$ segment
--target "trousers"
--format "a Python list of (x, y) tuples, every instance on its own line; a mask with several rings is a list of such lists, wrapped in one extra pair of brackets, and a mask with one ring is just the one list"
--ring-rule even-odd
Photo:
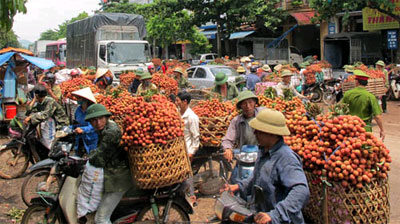
[(122, 191), (124, 192), (105, 192), (102, 197), (102, 199), (98, 208), (96, 212), (95, 219), (95, 223), (98, 224), (111, 224), (111, 220), (110, 219), (113, 212), (116, 207), (122, 198), (126, 191)]

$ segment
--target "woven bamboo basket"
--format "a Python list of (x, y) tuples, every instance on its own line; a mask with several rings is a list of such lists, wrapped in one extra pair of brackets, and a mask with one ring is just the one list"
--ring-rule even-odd
[(190, 164), (185, 147), (185, 144), (183, 138), (179, 138), (169, 141), (166, 145), (158, 144), (152, 144), (146, 147), (133, 147), (128, 150), (131, 174), (139, 188), (144, 189), (152, 189), (165, 187), (173, 184), (180, 183), (187, 179), (192, 172)]
[[(307, 177), (310, 189), (310, 199), (304, 211), (305, 215), (309, 217), (315, 223), (348, 223), (365, 224), (369, 223), (380, 224), (389, 223), (390, 208), (389, 199), (389, 185), (387, 179), (375, 179), (361, 189), (350, 187), (345, 188), (338, 182), (332, 182), (332, 187), (328, 187), (323, 183), (319, 181), (317, 176), (307, 173)], [(324, 200), (326, 200), (326, 206), (322, 205)], [(324, 194), (324, 184), (326, 188), (326, 194)]]
[(226, 133), (229, 126), (230, 121), (229, 116), (225, 116), (227, 117), (216, 117), (212, 118), (204, 117), (200, 117), (200, 123), (199, 121), (201, 139), (200, 137), (202, 147), (203, 146), (207, 146), (218, 147), (221, 145), (221, 140), (223, 136), (225, 136)]
[[(367, 91), (368, 91), (374, 95), (376, 96), (380, 96), (385, 95), (385, 91), (384, 80), (381, 78), (377, 78), (373, 79), (369, 79), (368, 81), (368, 85), (365, 87)], [(349, 82), (345, 82), (342, 84), (342, 88), (343, 92), (345, 92), (352, 89), (356, 87), (356, 85), (355, 81), (347, 81)]]

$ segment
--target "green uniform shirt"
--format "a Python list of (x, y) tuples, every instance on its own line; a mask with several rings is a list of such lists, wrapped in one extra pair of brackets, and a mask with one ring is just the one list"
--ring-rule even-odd
[(180, 89), (184, 88), (188, 88), (190, 87), (190, 83), (189, 82), (186, 78), (182, 76), (179, 80), (176, 81), (178, 81), (178, 85)]
[(377, 100), (375, 96), (369, 92), (365, 88), (357, 87), (344, 93), (344, 96), (342, 100), (345, 103), (349, 104), (350, 115), (355, 115), (359, 117), (363, 120), (369, 125), (373, 117), (381, 114), (382, 112)]
[[(226, 100), (231, 100), (235, 98), (239, 95), (239, 91), (235, 85), (231, 83), (227, 83), (227, 95)], [(211, 91), (222, 95), (221, 92), (221, 90), (219, 86), (215, 85)]]
[(62, 94), (61, 89), (58, 85), (54, 85), (52, 89), (53, 94), (57, 97), (58, 101), (60, 101), (61, 97)]
[(128, 164), (128, 156), (126, 152), (120, 145), (122, 135), (121, 131), (119, 127), (114, 121), (108, 120), (104, 129), (98, 132), (98, 141), (96, 150), (93, 150), (89, 157), (90, 164), (96, 167), (102, 167), (104, 170), (104, 192), (122, 192), (127, 190), (132, 187), (132, 180)]
[(31, 119), (30, 121), (32, 125), (35, 125), (41, 122), (46, 120), (52, 116), (55, 120), (58, 128), (69, 125), (69, 119), (61, 105), (55, 101), (52, 97), (46, 96), (42, 103), (36, 102), (32, 108), (28, 111), (28, 115), (30, 115)]

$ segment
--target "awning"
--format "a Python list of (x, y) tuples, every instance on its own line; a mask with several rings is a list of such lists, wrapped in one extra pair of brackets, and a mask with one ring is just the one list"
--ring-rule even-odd
[[(26, 55), (21, 53), (17, 53), (18, 54), (23, 58), (28, 61), (32, 64), (44, 70), (49, 69), (55, 66), (55, 64), (50, 60), (45, 59), (31, 56)], [(14, 52), (6, 52), (8, 53), (1, 54), (0, 57), (0, 66), (4, 64), (6, 62), (15, 54), (17, 54)]]
[(216, 35), (217, 31), (215, 30), (211, 30), (209, 31), (202, 31), (200, 32), (208, 38), (206, 39), (216, 39)]
[(8, 52), (13, 52), (22, 53), (24, 54), (33, 56), (33, 53), (31, 51), (24, 49), (19, 48), (7, 47), (8, 48), (4, 48), (0, 50), (0, 54), (2, 54)]
[(242, 32), (237, 32), (230, 34), (230, 38), (228, 39), (240, 39), (252, 34), (253, 33), (256, 31), (244, 31)]
[(304, 12), (290, 13), (292, 17), (293, 16), (295, 18), (299, 25), (308, 25), (312, 24), (311, 20), (314, 16), (315, 12), (313, 11), (309, 12)]

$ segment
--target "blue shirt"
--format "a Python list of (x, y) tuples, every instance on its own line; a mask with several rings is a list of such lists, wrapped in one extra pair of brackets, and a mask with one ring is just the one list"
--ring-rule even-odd
[(261, 82), (260, 78), (255, 74), (251, 73), (246, 76), (247, 83), (246, 81), (246, 88), (251, 91), (254, 91), (255, 89), (256, 83)]
[(84, 133), (76, 136), (75, 149), (78, 149), (80, 139), (82, 139), (84, 144), (85, 150), (89, 155), (90, 151), (96, 149), (97, 146), (98, 136), (96, 132), (89, 122), (85, 121), (86, 112), (83, 112), (82, 107), (80, 106), (76, 109), (75, 114), (75, 120), (80, 124), (76, 125), (73, 125), (73, 129), (78, 127), (82, 129)]
[(309, 190), (306, 177), (303, 170), (300, 157), (287, 146), (282, 139), (267, 152), (266, 152), (261, 148), (258, 158), (256, 162), (253, 174), (247, 179), (239, 183), (240, 192), (241, 191), (246, 194), (252, 190), (252, 185), (259, 185), (263, 190), (265, 198), (264, 203), (256, 210), (259, 212), (264, 212), (268, 213), (272, 220), (272, 223), (293, 223), (295, 224), (304, 223), (304, 219), (301, 211), (309, 197)]

